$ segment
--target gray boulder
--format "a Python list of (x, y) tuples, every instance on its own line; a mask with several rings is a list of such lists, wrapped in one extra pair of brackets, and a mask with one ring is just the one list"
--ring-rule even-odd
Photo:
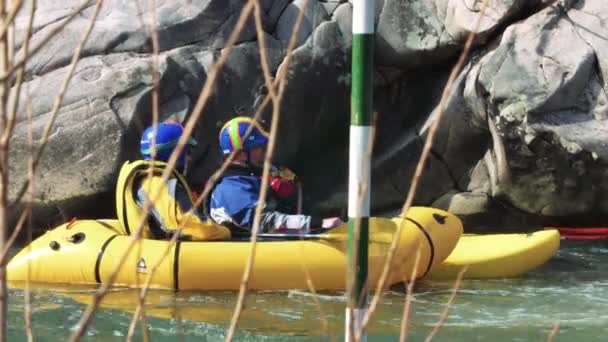
[(304, 10), (304, 16), (297, 35), (297, 46), (302, 45), (311, 35), (315, 28), (328, 19), (329, 19), (328, 13), (323, 5), (317, 1), (305, 0), (296, 0), (286, 6), (277, 22), (275, 37), (287, 46), (288, 43), (296, 24), (299, 14)]
[[(486, 219), (486, 223), (498, 220), (499, 227), (510, 220), (512, 224), (558, 224), (562, 222), (576, 222), (573, 224), (596, 224), (607, 216), (606, 191), (606, 144), (608, 137), (605, 120), (606, 106), (605, 84), (602, 78), (607, 42), (593, 38), (607, 30), (599, 18), (608, 14), (598, 1), (578, 1), (571, 7), (557, 3), (523, 21), (508, 27), (502, 36), (474, 57), (460, 78), (464, 85), (457, 85), (449, 103), (439, 140), (435, 149), (461, 147), (477, 148), (478, 162), (472, 162), (477, 158), (465, 158), (464, 162), (450, 164), (453, 172), (465, 171), (459, 183), (459, 191), (474, 191), (474, 196), (453, 197), (450, 203), (442, 205), (466, 216), (475, 211)], [(486, 195), (490, 203), (500, 203), (497, 210), (475, 204)], [(468, 124), (469, 131), (461, 129), (450, 135), (454, 121)], [(584, 27), (579, 24), (573, 18), (579, 21), (586, 19)], [(452, 151), (444, 155), (456, 155)]]
[[(562, 223), (600, 223), (608, 217), (608, 142), (608, 90), (604, 75), (608, 72), (608, 11), (602, 0), (544, 2), (513, 0), (491, 2), (479, 29), (475, 47), (449, 95), (446, 108), (415, 202), (449, 209), (464, 218), (467, 229), (489, 225), (495, 229)], [(138, 157), (138, 137), (151, 120), (150, 33), (144, 28), (150, 13), (131, 2), (110, 1), (105, 4), (64, 101), (37, 176), (36, 219), (48, 225), (62, 216), (112, 216), (114, 183), (119, 166), (126, 160)], [(275, 163), (290, 166), (302, 178), (308, 211), (326, 214), (345, 214), (350, 110), (352, 3), (310, 1), (264, 0), (262, 4), (264, 34), (270, 71), (275, 77), (285, 65), (285, 49), (298, 14), (304, 11), (304, 21), (289, 70), (282, 107)], [(378, 0), (375, 15), (377, 23), (374, 101), (378, 119), (372, 166), (372, 212), (390, 212), (401, 207), (429, 128), (439, 111), (438, 104), (449, 73), (469, 33), (474, 30), (481, 3), (471, 0), (411, 1)], [(196, 4), (189, 1), (156, 1), (161, 52), (159, 69), (162, 119), (170, 115), (187, 120), (213, 63), (218, 59), (242, 7), (243, 2), (207, 0)], [(235, 115), (252, 115), (265, 92), (256, 33), (251, 18), (219, 77), (194, 133), (199, 143), (187, 175), (197, 191), (221, 161), (216, 135), (224, 122)], [(55, 94), (67, 72), (67, 65), (94, 8), (89, 7), (27, 63), (26, 85), (33, 114), (34, 136), (38, 139), (49, 116)], [(25, 104), (23, 100), (11, 147), (10, 194), (12, 199), (23, 184), (28, 153)], [(34, 47), (80, 3), (74, 2), (40, 2), (35, 21)], [(26, 7), (19, 13), (15, 38), (21, 46), (26, 18)], [(268, 107), (262, 115), (268, 124), (271, 112)]]
[[(377, 30), (376, 42), (377, 48), (377, 63), (381, 65), (408, 68), (444, 63), (455, 57), (463, 46), (469, 32), (474, 30), (480, 10), (481, 2), (474, 0), (461, 1), (457, 0), (425, 1), (421, 0), (407, 1), (388, 1), (384, 1), (377, 19)], [(483, 43), (496, 32), (510, 21), (523, 14), (525, 10), (535, 5), (538, 1), (511, 0), (507, 1), (491, 1), (478, 30), (478, 42)]]
[[(243, 1), (229, 0), (188, 1), (183, 0), (175, 1), (156, 0), (156, 22), (148, 6), (148, 2), (110, 0), (104, 2), (89, 40), (82, 53), (83, 56), (101, 55), (122, 52), (152, 53), (150, 27), (154, 27), (158, 32), (160, 52), (191, 44), (197, 44), (220, 50), (224, 47), (228, 37), (235, 25), (243, 5)], [(65, 18), (80, 6), (81, 1), (50, 1), (38, 3), (34, 23), (34, 33), (31, 39), (31, 46), (45, 43), (44, 48), (36, 55), (29, 59), (27, 66), (28, 74), (40, 75), (69, 64), (72, 54), (94, 13), (94, 2), (71, 22), (56, 36), (49, 41), (45, 40), (50, 31), (61, 25)], [(27, 5), (20, 10), (17, 43), (20, 47), (27, 21)], [(251, 19), (239, 38), (239, 42), (252, 40), (256, 37), (254, 23)]]
[[(113, 193), (118, 169), (125, 160), (139, 158), (139, 138), (143, 130), (152, 122), (151, 105), (151, 57), (122, 53), (103, 56), (86, 57), (79, 65), (51, 134), (47, 148), (39, 166), (35, 185), (37, 194), (35, 205), (40, 220), (53, 222), (62, 216), (79, 215), (92, 206), (96, 208), (94, 215), (114, 215)], [(217, 114), (204, 118), (195, 135), (201, 142), (201, 149), (195, 150), (193, 172), (199, 171), (201, 158), (210, 157), (204, 161), (208, 168), (218, 159), (216, 136), (220, 121), (233, 115), (235, 106), (245, 105), (252, 96), (251, 90), (263, 82), (256, 42), (239, 44), (230, 57), (207, 110)], [(200, 46), (190, 46), (169, 51), (160, 55), (160, 108), (161, 120), (171, 116), (183, 117), (192, 110), (208, 71), (220, 54)], [(65, 67), (48, 73), (25, 84), (24, 88), (30, 88), (34, 136), (38, 138), (47, 122), (54, 98), (49, 90), (57, 90), (65, 75)], [(22, 110), (11, 141), (9, 194), (12, 200), (28, 176), (24, 172), (28, 154), (27, 139), (28, 125)], [(270, 63), (275, 69), (283, 51), (268, 38)], [(255, 65), (259, 73), (244, 72)], [(101, 205), (99, 198), (107, 199)]]

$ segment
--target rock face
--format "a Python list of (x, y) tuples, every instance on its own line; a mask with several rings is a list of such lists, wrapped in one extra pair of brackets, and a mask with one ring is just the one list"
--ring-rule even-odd
[[(540, 1), (507, 0), (491, 1), (477, 31), (474, 51), (455, 83), (415, 202), (420, 205), (437, 205), (461, 215), (468, 229), (484, 226), (500, 229), (567, 222), (596, 224), (608, 222), (608, 85), (604, 78), (608, 71), (608, 11), (603, 0)], [(57, 119), (36, 177), (35, 224), (45, 228), (71, 216), (114, 217), (113, 193), (118, 169), (125, 160), (137, 158), (139, 135), (151, 121), (152, 61), (151, 26), (158, 30), (160, 53), (158, 65), (161, 119), (172, 115), (185, 120), (191, 111), (213, 63), (220, 57), (244, 3), (236, 0), (176, 1), (156, 0), (155, 20), (146, 4), (137, 7), (137, 2), (106, 1), (84, 50)], [(303, 181), (307, 209), (329, 215), (344, 213), (346, 204), (352, 5), (348, 2), (261, 0), (264, 34), (270, 71), (275, 75), (284, 60), (287, 44), (300, 10), (305, 12), (289, 71), (281, 113), (276, 162), (292, 167)], [(482, 3), (474, 0), (409, 1), (385, 0), (376, 2), (375, 108), (378, 114), (373, 164), (372, 197), (374, 214), (398, 209), (405, 197), (430, 124), (436, 113), (443, 87), (468, 34), (475, 29)], [(9, 195), (13, 198), (25, 182), (28, 153), (27, 107), (31, 108), (34, 139), (40, 138), (75, 49), (95, 7), (88, 7), (55, 36), (47, 36), (82, 3), (76, 1), (48, 2), (38, 4), (31, 46), (44, 45), (26, 64), (27, 101), (21, 101), (16, 128), (11, 142)], [(200, 145), (194, 152), (194, 164), (186, 173), (195, 187), (199, 187), (221, 161), (216, 139), (221, 124), (236, 114), (251, 114), (259, 102), (264, 82), (254, 21), (250, 17), (221, 74), (194, 134)], [(27, 18), (27, 7), (17, 17), (16, 39), (19, 57)]]
[(491, 197), (533, 217), (540, 223), (573, 221), (579, 224), (604, 222), (608, 212), (606, 202), (606, 150), (608, 135), (606, 116), (606, 84), (603, 77), (608, 43), (598, 37), (608, 33), (606, 25), (601, 19), (608, 17), (608, 13), (598, 1), (580, 1), (563, 4), (559, 2), (540, 11), (524, 21), (513, 24), (490, 46), (480, 51), (478, 58), (471, 62), (472, 68), (467, 74), (464, 87), (454, 96), (462, 98), (449, 110), (455, 112), (473, 112), (480, 122), (486, 121), (493, 138), (484, 157), (473, 171), (465, 190), (488, 193)]

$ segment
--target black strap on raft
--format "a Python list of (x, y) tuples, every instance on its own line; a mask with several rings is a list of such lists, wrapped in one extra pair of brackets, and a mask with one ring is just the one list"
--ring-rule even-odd
[(434, 245), (432, 239), (428, 233), (421, 224), (420, 224), (416, 221), (408, 217), (405, 219), (413, 223), (424, 235), (429, 245), (430, 251), (430, 256), (428, 264), (426, 270), (422, 276), (426, 276), (430, 270), (432, 266), (434, 260), (435, 250)]
[[(126, 195), (127, 191), (127, 187), (125, 187), (122, 194), (122, 203), (123, 201), (122, 210), (122, 216), (125, 228), (127, 235), (131, 235), (131, 230), (129, 226), (127, 208), (127, 200)], [(133, 174), (140, 171), (150, 169), (149, 165), (145, 164), (141, 164), (141, 165), (134, 167), (129, 173), (126, 177), (127, 180), (131, 178)], [(136, 180), (133, 181), (133, 187), (136, 183)], [(133, 189), (130, 190), (133, 192)], [(132, 194), (135, 196), (135, 193)]]
[(118, 234), (115, 234), (108, 238), (103, 244), (98, 252), (94, 272), (96, 281), (99, 285), (101, 282), (100, 269), (102, 258), (108, 245), (109, 245), (112, 240), (118, 236)]
[[(170, 239), (171, 235), (161, 227), (152, 214), (149, 211), (146, 220), (154, 239)], [(131, 236), (131, 230), (129, 225), (126, 201), (126, 187), (122, 194), (123, 198), (123, 220), (127, 234)], [(150, 171), (150, 164), (141, 164), (141, 165), (134, 167), (126, 177), (128, 180), (134, 173), (142, 171)], [(137, 194), (135, 190), (140, 184), (142, 180), (134, 179), (131, 190), (133, 198), (132, 201), (137, 201)], [(175, 171), (172, 171), (173, 175), (177, 178), (180, 183), (184, 182), (183, 178)], [(151, 171), (156, 175), (162, 175), (162, 171), (154, 169)], [(146, 175), (141, 177), (148, 177)]]
[(173, 270), (174, 290), (177, 291), (179, 290), (179, 268), (180, 250), (181, 242), (177, 240), (175, 247), (174, 255)]

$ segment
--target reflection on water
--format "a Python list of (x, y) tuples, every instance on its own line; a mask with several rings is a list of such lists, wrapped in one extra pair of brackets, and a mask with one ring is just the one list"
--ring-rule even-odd
[[(556, 341), (603, 341), (608, 328), (608, 250), (604, 242), (563, 242), (559, 254), (548, 264), (522, 278), (498, 280), (465, 280), (450, 313), (449, 318), (434, 340), (441, 341), (513, 341), (545, 340), (555, 320), (560, 322), (560, 333)], [(343, 293), (323, 293), (317, 296), (303, 291), (250, 293), (239, 327), (238, 339), (271, 341), (292, 340), (342, 340), (345, 302)], [(184, 292), (176, 295), (169, 291), (151, 291), (146, 300), (146, 313), (153, 341), (172, 341), (182, 335), (184, 341), (221, 340), (235, 304), (236, 292)], [(80, 317), (94, 290), (90, 288), (56, 288), (52, 290), (39, 288), (33, 294), (33, 330), (35, 340), (50, 341), (66, 340)], [(93, 322), (86, 340), (103, 341), (124, 340), (137, 300), (137, 292), (132, 290), (114, 290), (104, 301)], [(410, 323), (410, 340), (423, 340), (438, 319), (449, 297), (452, 282), (422, 282), (416, 286)], [(394, 290), (386, 294), (369, 330), (370, 339), (374, 341), (394, 341), (398, 336), (405, 296), (402, 291)], [(9, 341), (25, 340), (23, 312), (24, 308), (23, 291), (11, 289), (9, 307)], [(140, 339), (142, 332), (138, 329), (136, 339)]]

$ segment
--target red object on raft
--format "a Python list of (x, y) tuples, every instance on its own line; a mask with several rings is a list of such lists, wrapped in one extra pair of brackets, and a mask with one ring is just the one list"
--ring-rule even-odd
[(548, 227), (544, 229), (556, 229), (560, 232), (560, 236), (565, 239), (578, 240), (589, 240), (608, 239), (608, 227), (582, 227), (578, 228), (570, 227)]

